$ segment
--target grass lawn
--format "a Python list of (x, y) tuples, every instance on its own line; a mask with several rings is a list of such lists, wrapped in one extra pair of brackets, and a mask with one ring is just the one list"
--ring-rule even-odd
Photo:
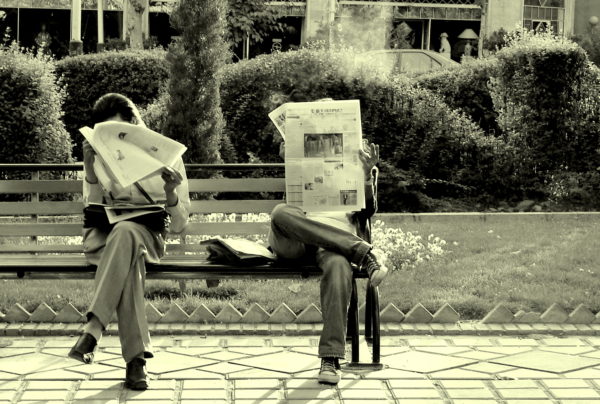
[[(485, 222), (477, 216), (422, 217), (422, 221), (414, 221), (411, 217), (395, 220), (387, 219), (387, 226), (399, 226), (402, 230), (420, 234), (425, 238), (431, 233), (446, 240), (446, 254), (412, 268), (406, 268), (391, 274), (380, 288), (382, 308), (391, 301), (405, 313), (419, 301), (431, 311), (435, 311), (445, 302), (449, 303), (466, 319), (482, 318), (496, 303), (503, 302), (512, 310), (542, 311), (555, 302), (570, 310), (582, 302), (595, 312), (600, 311), (600, 250), (596, 247), (600, 236), (600, 215), (508, 216), (490, 216)], [(203, 281), (188, 281), (189, 294), (181, 296), (176, 281), (147, 281), (147, 296), (162, 312), (166, 311), (171, 301), (177, 302), (189, 313), (202, 302), (216, 313), (229, 302), (243, 311), (253, 302), (257, 302), (268, 310), (272, 310), (284, 301), (297, 314), (309, 304), (319, 302), (319, 280), (280, 280), (258, 281), (228, 280), (216, 288), (206, 289)], [(43, 300), (57, 311), (68, 301), (82, 311), (86, 308), (93, 291), (93, 281), (27, 281), (9, 280), (0, 282), (0, 311), (6, 312), (16, 301), (32, 312)]]

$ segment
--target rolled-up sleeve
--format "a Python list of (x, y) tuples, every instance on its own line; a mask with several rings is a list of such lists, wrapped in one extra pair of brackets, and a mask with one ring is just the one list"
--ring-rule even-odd
[(176, 189), (178, 197), (177, 205), (171, 206), (167, 206), (166, 209), (171, 217), (171, 221), (169, 229), (169, 233), (181, 233), (185, 228), (188, 222), (191, 204), (189, 194), (189, 189), (187, 177), (184, 164), (182, 159), (179, 159), (177, 163), (172, 167), (182, 175), (183, 179), (181, 183)]

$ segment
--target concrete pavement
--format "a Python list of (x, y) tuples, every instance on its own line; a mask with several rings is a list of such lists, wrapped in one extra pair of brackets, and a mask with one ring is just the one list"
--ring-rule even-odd
[[(134, 392), (123, 388), (124, 363), (121, 357), (118, 336), (103, 337), (94, 365), (84, 365), (67, 358), (66, 354), (76, 337), (56, 336), (30, 337), (0, 337), (0, 404), (31, 403), (105, 404), (130, 403), (174, 404), (227, 403), (421, 403), (572, 403), (600, 402), (600, 337), (571, 335), (563, 338), (546, 334), (534, 334), (526, 336), (435, 336), (411, 335), (382, 337), (382, 358), (385, 368), (379, 371), (344, 371), (342, 382), (336, 387), (321, 386), (315, 381), (320, 363), (316, 355), (318, 335), (288, 337), (276, 335), (193, 335), (157, 336), (153, 338), (156, 358), (148, 360), (148, 369), (151, 376), (150, 389), (144, 392)], [(368, 361), (368, 348), (363, 341), (361, 360)]]

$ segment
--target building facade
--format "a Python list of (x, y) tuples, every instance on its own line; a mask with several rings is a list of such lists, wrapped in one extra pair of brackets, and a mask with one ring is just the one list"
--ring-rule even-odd
[[(534, 29), (551, 29), (558, 34), (569, 36), (582, 33), (589, 28), (590, 16), (600, 16), (600, 0), (412, 0), (406, 1), (386, 0), (266, 0), (276, 11), (287, 28), (282, 32), (274, 32), (260, 44), (245, 43), (238, 51), (244, 57), (252, 57), (258, 54), (291, 49), (316, 39), (327, 40), (342, 36), (359, 49), (380, 49), (398, 47), (409, 47), (439, 51), (443, 37), (455, 46), (468, 31), (479, 37), (485, 37), (500, 29), (510, 30), (518, 26)], [(4, 33), (3, 41), (18, 40), (22, 46), (35, 47), (37, 37), (41, 31), (47, 31), (51, 41), (50, 48), (54, 54), (61, 56), (69, 52), (69, 41), (82, 41), (84, 52), (95, 52), (99, 42), (104, 47), (118, 46), (124, 37), (124, 13), (123, 0), (0, 0), (0, 12), (4, 12), (4, 18), (0, 22), (0, 32)], [(166, 9), (178, 0), (145, 0), (149, 6), (144, 16), (144, 36), (158, 44), (167, 45), (175, 33), (170, 27)], [(471, 38), (472, 44), (481, 46), (480, 42)]]

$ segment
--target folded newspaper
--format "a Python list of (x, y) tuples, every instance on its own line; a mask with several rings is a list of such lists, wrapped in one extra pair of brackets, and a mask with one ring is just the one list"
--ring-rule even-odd
[(224, 264), (245, 265), (249, 265), (266, 264), (276, 260), (276, 256), (272, 252), (262, 245), (258, 243), (249, 240), (236, 238), (225, 238), (217, 237), (208, 240), (202, 241), (200, 245), (204, 245), (209, 253), (208, 261), (211, 261)]
[(173, 166), (187, 149), (184, 145), (149, 129), (144, 127), (123, 122), (110, 122), (97, 123), (94, 128), (84, 127), (79, 130), (95, 151), (98, 157), (95, 162), (94, 167), (99, 180), (105, 188), (111, 189), (111, 181), (122, 187), (127, 187), (140, 180), (155, 175), (160, 175), (163, 168)]

